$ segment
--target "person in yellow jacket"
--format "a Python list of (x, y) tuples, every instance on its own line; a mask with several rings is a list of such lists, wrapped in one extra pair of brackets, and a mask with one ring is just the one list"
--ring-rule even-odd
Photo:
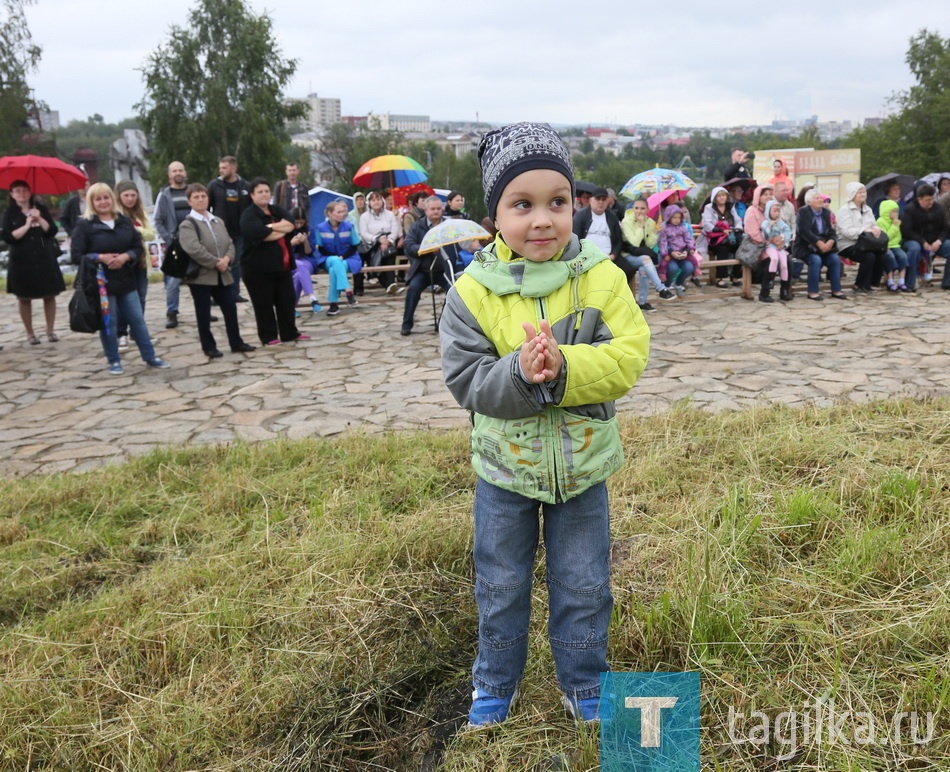
[(451, 394), (473, 414), (472, 462), (478, 477), (474, 509), (475, 594), (479, 612), (479, 649), (473, 668), (473, 695), (469, 724), (480, 727), (505, 721), (515, 700), (526, 663), (533, 569), (539, 538), (539, 514), (542, 510), (550, 605), (549, 636), (563, 702), (576, 721), (599, 719), (600, 673), (607, 671), (607, 637), (613, 602), (609, 579), (609, 518), (606, 479), (624, 463), (614, 402), (630, 390), (646, 366), (650, 333), (622, 272), (597, 246), (572, 234), (573, 171), (568, 150), (548, 124), (519, 123), (486, 133), (478, 149), (489, 216), (499, 231), (494, 243), (477, 255), (450, 290), (440, 325), (443, 375)]
[(887, 287), (890, 292), (909, 292), (905, 282), (905, 276), (908, 263), (907, 253), (902, 249), (902, 238), (899, 205), (896, 201), (886, 199), (880, 204), (877, 224), (880, 229), (888, 235), (888, 247), (885, 254)]

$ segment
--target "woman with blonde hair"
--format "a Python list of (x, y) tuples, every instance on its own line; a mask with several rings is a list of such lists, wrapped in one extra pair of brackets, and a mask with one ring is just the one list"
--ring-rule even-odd
[(84, 263), (83, 268), (93, 270), (106, 293), (108, 301), (108, 323), (104, 323), (99, 335), (111, 375), (122, 375), (124, 371), (118, 346), (117, 327), (119, 316), (127, 322), (142, 358), (149, 367), (164, 369), (170, 367), (166, 362), (156, 356), (144, 318), (135, 280), (134, 267), (144, 254), (142, 240), (131, 219), (120, 212), (112, 189), (105, 183), (95, 183), (86, 193), (86, 212), (76, 225), (71, 238), (72, 261), (76, 264)]
[[(142, 240), (143, 245), (156, 240), (156, 231), (150, 222), (144, 210), (139, 192), (134, 182), (129, 179), (118, 182), (115, 188), (115, 194), (118, 204), (118, 211), (131, 219)], [(149, 279), (149, 270), (150, 260), (148, 254), (143, 250), (142, 258), (134, 265), (134, 273), (136, 281), (136, 289), (139, 295), (144, 316)], [(119, 324), (117, 332), (120, 349), (128, 348), (128, 326), (124, 318)]]

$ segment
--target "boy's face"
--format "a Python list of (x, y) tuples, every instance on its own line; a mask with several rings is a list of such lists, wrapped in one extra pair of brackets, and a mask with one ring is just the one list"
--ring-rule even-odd
[(572, 231), (571, 187), (567, 178), (557, 171), (546, 169), (533, 169), (518, 175), (505, 187), (497, 206), (495, 224), (510, 248), (517, 254), (532, 262), (543, 262), (551, 259), (569, 242)]
[(594, 214), (601, 215), (606, 212), (608, 205), (608, 196), (596, 196), (591, 198), (590, 205), (591, 210)]
[(890, 219), (894, 221), (898, 220), (899, 216), (899, 210), (895, 208), (890, 211), (889, 215)]

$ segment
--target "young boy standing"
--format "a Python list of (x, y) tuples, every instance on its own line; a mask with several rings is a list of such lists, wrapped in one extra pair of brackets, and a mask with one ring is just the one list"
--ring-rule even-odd
[(519, 123), (487, 133), (478, 150), (489, 217), (499, 231), (494, 243), (478, 254), (449, 293), (440, 326), (443, 372), (448, 388), (461, 406), (473, 412), (472, 461), (478, 477), (474, 508), (475, 593), (479, 611), (479, 649), (473, 668), (474, 693), (468, 723), (478, 727), (504, 721), (515, 701), (527, 658), (533, 568), (540, 535), (539, 511), (543, 513), (550, 612), (548, 630), (563, 702), (577, 721), (599, 719), (600, 673), (607, 671), (607, 637), (613, 602), (609, 580), (609, 518), (606, 479), (624, 463), (614, 401), (628, 392), (646, 366), (650, 333), (622, 272), (597, 246), (572, 236), (573, 171), (569, 153), (558, 135), (547, 124)]

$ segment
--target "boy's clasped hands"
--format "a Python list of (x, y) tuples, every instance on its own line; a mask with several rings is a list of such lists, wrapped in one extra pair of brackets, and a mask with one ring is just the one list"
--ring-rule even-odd
[(550, 382), (556, 379), (560, 373), (563, 362), (563, 358), (548, 321), (543, 318), (540, 322), (540, 329), (536, 330), (530, 322), (524, 322), (522, 326), (526, 334), (526, 339), (520, 350), (520, 361), (522, 372), (529, 382), (536, 383)]

